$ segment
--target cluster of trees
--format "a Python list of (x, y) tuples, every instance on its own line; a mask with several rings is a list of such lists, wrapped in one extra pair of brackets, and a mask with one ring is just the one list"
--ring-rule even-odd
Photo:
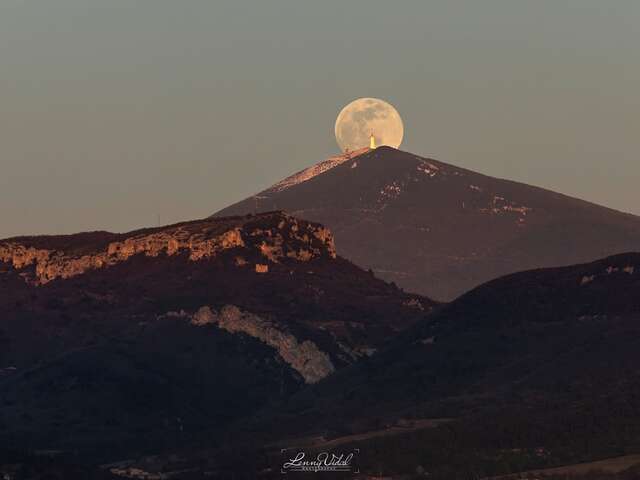
[[(640, 386), (628, 384), (626, 391), (604, 392), (583, 401), (569, 403), (556, 397), (539, 397), (524, 405), (501, 404), (432, 429), (427, 429), (402, 435), (375, 438), (359, 444), (363, 471), (410, 474), (433, 480), (476, 479), (537, 469), (591, 461), (640, 452), (640, 404), (637, 400)], [(636, 470), (635, 477), (630, 473), (607, 477), (588, 476), (589, 479), (602, 478), (620, 479), (637, 478), (640, 471)]]

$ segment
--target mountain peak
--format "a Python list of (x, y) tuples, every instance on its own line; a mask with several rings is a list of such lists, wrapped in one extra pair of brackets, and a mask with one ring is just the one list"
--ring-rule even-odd
[(260, 194), (262, 195), (279, 192), (291, 187), (307, 181), (355, 157), (369, 152), (370, 148), (363, 148), (361, 149), (332, 156), (327, 159), (300, 171), (280, 181)]
[(523, 270), (580, 263), (625, 251), (639, 250), (640, 244), (640, 218), (537, 187), (492, 177), (442, 162), (385, 146), (374, 149), (365, 149), (357, 155), (333, 157), (288, 178), (259, 194), (223, 209), (213, 216), (233, 215), (277, 209), (286, 210), (297, 217), (319, 222), (331, 229), (335, 236), (339, 254), (405, 288), (440, 300), (449, 300), (474, 287), (495, 277)]

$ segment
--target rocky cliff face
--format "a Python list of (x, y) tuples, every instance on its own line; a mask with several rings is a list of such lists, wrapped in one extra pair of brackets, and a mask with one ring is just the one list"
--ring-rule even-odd
[[(243, 249), (249, 253), (258, 252), (264, 261), (278, 263), (288, 258), (300, 261), (307, 261), (324, 256), (331, 258), (336, 258), (335, 248), (331, 232), (320, 225), (300, 220), (282, 213), (278, 212), (259, 215), (252, 221), (233, 219), (224, 222), (207, 220), (184, 223), (159, 229), (138, 231), (123, 235), (121, 239), (97, 246), (88, 252), (78, 253), (67, 243), (59, 248), (46, 248), (39, 246), (46, 243), (46, 237), (17, 238), (0, 241), (0, 262), (10, 263), (16, 270), (24, 270), (23, 277), (31, 284), (42, 285), (59, 278), (70, 278), (89, 271), (108, 267), (124, 262), (135, 255), (143, 255), (149, 257), (185, 255), (192, 261), (214, 258), (223, 252), (236, 249), (240, 255)], [(247, 264), (242, 256), (237, 256), (237, 264)]]
[(231, 333), (243, 333), (257, 339), (276, 350), (281, 359), (299, 373), (307, 384), (316, 383), (334, 372), (335, 368), (328, 354), (319, 349), (315, 343), (309, 340), (300, 341), (282, 325), (249, 312), (243, 311), (232, 305), (226, 305), (218, 313), (207, 306), (203, 306), (193, 314), (189, 314), (183, 311), (179, 312), (170, 312), (164, 317), (178, 317), (188, 319), (192, 325), (203, 326), (212, 324)]

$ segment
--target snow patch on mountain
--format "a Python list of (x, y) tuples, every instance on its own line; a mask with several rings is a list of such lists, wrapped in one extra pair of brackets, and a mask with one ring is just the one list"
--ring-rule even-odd
[(402, 190), (401, 184), (395, 181), (394, 182), (385, 186), (380, 192), (380, 201), (382, 201), (397, 198), (401, 194)]
[(437, 166), (432, 163), (424, 161), (421, 161), (419, 165), (417, 166), (417, 170), (423, 173), (429, 177), (432, 178), (441, 173), (441, 169)]
[[(353, 158), (371, 150), (367, 147), (362, 149), (356, 150), (339, 155), (333, 156), (312, 166), (307, 168), (292, 175), (275, 184), (264, 192), (265, 194), (281, 192), (291, 187), (307, 181)], [(350, 168), (355, 168), (358, 163), (354, 163)]]
[(496, 215), (504, 214), (508, 213), (517, 214), (518, 216), (517, 222), (518, 226), (524, 226), (526, 215), (533, 210), (531, 207), (520, 205), (513, 201), (509, 200), (502, 196), (498, 195), (494, 195), (492, 199), (490, 200), (487, 208), (482, 208), (478, 211), (485, 213)]

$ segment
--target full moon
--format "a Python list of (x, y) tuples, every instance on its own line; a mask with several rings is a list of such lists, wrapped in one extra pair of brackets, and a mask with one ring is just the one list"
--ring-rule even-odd
[(361, 149), (370, 145), (370, 136), (374, 137), (376, 146), (385, 145), (398, 148), (402, 141), (404, 128), (402, 120), (398, 112), (391, 104), (376, 98), (359, 98), (346, 105), (340, 112), (335, 123), (335, 134), (337, 142), (342, 151)]

